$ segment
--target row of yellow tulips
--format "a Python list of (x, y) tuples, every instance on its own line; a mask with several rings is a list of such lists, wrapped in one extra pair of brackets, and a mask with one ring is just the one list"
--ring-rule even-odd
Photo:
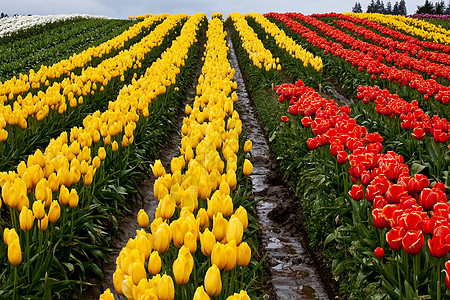
[(285, 34), (286, 33), (282, 30), (275, 24), (271, 22), (266, 18), (262, 15), (258, 13), (248, 13), (245, 17), (250, 17), (254, 19), (258, 24), (260, 24), (266, 33), (271, 35), (275, 40), (277, 45), (282, 49), (286, 50), (292, 57), (299, 60), (303, 62), (304, 67), (311, 66), (317, 71), (322, 70), (323, 66), (321, 57), (315, 56), (311, 53), (304, 49), (293, 40)]
[(347, 13), (345, 14), (363, 19), (366, 19), (386, 25), (394, 29), (401, 30), (413, 35), (418, 36), (437, 43), (450, 44), (450, 32), (447, 30), (425, 21), (413, 18), (408, 18), (403, 16), (387, 15), (376, 13)]
[(89, 48), (81, 52), (50, 66), (42, 66), (37, 72), (30, 70), (29, 74), (21, 74), (17, 77), (15, 77), (0, 84), (0, 103), (5, 103), (6, 101), (14, 99), (15, 95), (23, 94), (27, 92), (31, 89), (39, 88), (41, 84), (45, 84), (49, 80), (57, 78), (63, 75), (68, 75), (77, 68), (82, 68), (94, 58), (109, 54), (114, 49), (116, 50), (124, 47), (125, 42), (136, 36), (144, 29), (161, 20), (167, 16), (165, 13), (161, 15), (150, 15), (141, 22), (134, 25), (116, 37), (98, 46)]
[(274, 58), (271, 52), (265, 48), (263, 44), (253, 30), (248, 24), (245, 18), (242, 14), (236, 12), (230, 14), (227, 18), (231, 19), (235, 28), (239, 33), (243, 48), (247, 51), (248, 54), (254, 65), (260, 69), (264, 68), (267, 72), (271, 69), (276, 69), (281, 70), (281, 66), (279, 63), (279, 58)]
[[(97, 111), (83, 120), (84, 127), (71, 129), (70, 138), (67, 132), (63, 132), (58, 138), (51, 141), (43, 153), (39, 150), (29, 156), (27, 162), (21, 162), (16, 171), (0, 173), (3, 201), (9, 208), (13, 229), (4, 229), (4, 241), (8, 246), (8, 259), (12, 265), (16, 266), (22, 262), (22, 248), (25, 252), (25, 261), (29, 264), (29, 233), (37, 223), (39, 230), (39, 248), (48, 242), (42, 242), (42, 232), (51, 224), (50, 240), (57, 221), (60, 229), (64, 227), (66, 214), (73, 218), (73, 214), (79, 203), (79, 193), (85, 190), (92, 182), (95, 172), (102, 167), (101, 163), (109, 153), (116, 152), (134, 142), (133, 132), (141, 113), (144, 117), (148, 116), (148, 107), (153, 99), (165, 92), (167, 86), (172, 83), (183, 65), (189, 49), (195, 40), (195, 33), (199, 24), (205, 18), (202, 14), (190, 18), (180, 35), (169, 50), (164, 53), (160, 59), (147, 69), (145, 75), (122, 88), (115, 102), (110, 102), (108, 110), (102, 113)], [(25, 236), (26, 240), (17, 242), (19, 236)], [(81, 203), (84, 208), (88, 203)], [(78, 184), (82, 177), (84, 181)], [(65, 209), (68, 204), (71, 209)]]
[[(0, 142), (4, 141), (8, 135), (8, 131), (4, 130), (6, 125), (15, 125), (19, 126), (23, 129), (27, 128), (27, 119), (29, 115), (40, 121), (49, 115), (49, 109), (54, 110), (61, 114), (67, 111), (68, 105), (73, 108), (83, 103), (83, 98), (90, 94), (93, 95), (97, 89), (97, 85), (101, 85), (99, 90), (103, 90), (113, 78), (121, 76), (121, 81), (124, 81), (124, 73), (131, 68), (140, 68), (145, 55), (150, 52), (152, 48), (160, 45), (165, 35), (183, 19), (187, 18), (187, 15), (180, 14), (169, 16), (148, 35), (139, 42), (131, 46), (129, 50), (122, 51), (117, 55), (102, 61), (98, 66), (94, 68), (90, 67), (82, 70), (80, 75), (71, 74), (71, 76), (66, 78), (60, 83), (56, 82), (47, 88), (45, 92), (40, 92), (35, 95), (29, 93), (23, 98), (19, 95), (13, 106), (7, 105), (6, 106), (0, 105)], [(148, 20), (155, 20), (155, 17)]]
[[(229, 295), (234, 292), (222, 284), (222, 276), (230, 276), (230, 285), (235, 285), (236, 268), (247, 267), (251, 257), (251, 249), (243, 239), (243, 234), (248, 225), (247, 211), (241, 206), (235, 210), (233, 203), (233, 191), (237, 186), (236, 172), (238, 168), (239, 137), (242, 131), (242, 123), (237, 112), (233, 108), (233, 104), (237, 99), (236, 93), (231, 91), (237, 87), (233, 79), (234, 71), (231, 67), (227, 58), (228, 49), (221, 19), (217, 16), (210, 21), (207, 32), (207, 41), (202, 72), (198, 80), (197, 93), (192, 107), (187, 105), (185, 111), (187, 115), (183, 120), (180, 156), (173, 158), (170, 165), (171, 173), (166, 172), (160, 161), (156, 161), (152, 167), (155, 176), (154, 193), (159, 202), (153, 223), (149, 224), (149, 217), (142, 209), (137, 216), (141, 228), (121, 251), (116, 261), (116, 270), (114, 274), (114, 286), (117, 294), (124, 295), (129, 299), (172, 299), (176, 298), (191, 299), (208, 299), (221, 294), (228, 299), (250, 299), (245, 291)], [(242, 167), (244, 175), (248, 176), (252, 171), (252, 164), (246, 159)], [(99, 299), (115, 299), (108, 288)], [(244, 148), (245, 153), (251, 151), (251, 141), (246, 141)], [(150, 234), (145, 230), (150, 226)], [(147, 271), (153, 276), (150, 280)]]

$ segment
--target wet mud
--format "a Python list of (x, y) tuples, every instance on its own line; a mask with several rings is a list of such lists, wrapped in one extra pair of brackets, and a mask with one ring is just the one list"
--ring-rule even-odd
[(252, 140), (253, 145), (252, 152), (253, 173), (250, 177), (253, 184), (253, 192), (256, 200), (260, 199), (257, 205), (257, 210), (261, 231), (260, 229), (261, 251), (267, 253), (265, 275), (265, 285), (269, 290), (266, 299), (331, 299), (336, 296), (335, 285), (332, 281), (331, 276), (326, 274), (327, 268), (323, 267), (323, 261), (317, 259), (317, 255), (312, 253), (308, 247), (307, 234), (302, 222), (302, 215), (298, 199), (284, 180), (275, 156), (270, 151), (264, 131), (260, 127), (257, 116), (254, 110), (252, 101), (247, 90), (230, 37), (230, 32), (228, 32), (228, 42), (230, 49), (231, 66), (236, 70), (234, 78), (237, 82), (238, 110), (248, 137)]

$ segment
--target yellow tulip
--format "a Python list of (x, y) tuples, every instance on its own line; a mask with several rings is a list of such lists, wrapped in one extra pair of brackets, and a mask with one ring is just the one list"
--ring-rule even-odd
[(55, 223), (60, 217), (60, 206), (59, 204), (55, 199), (51, 204), (48, 215), (48, 218), (51, 223)]
[(197, 213), (197, 215), (196, 219), (199, 226), (202, 230), (203, 230), (209, 226), (209, 218), (207, 212), (204, 208), (200, 208)]
[(111, 145), (112, 147), (112, 151), (117, 152), (115, 151), (119, 151), (118, 150), (119, 145), (118, 145), (117, 141), (113, 141)]
[(41, 231), (45, 231), (47, 229), (49, 220), (47, 215), (45, 214), (44, 218), (42, 218), (42, 219), (38, 221), (38, 226)]
[(140, 232), (139, 234), (136, 238), (136, 247), (139, 251), (139, 253), (143, 254), (145, 259), (148, 259), (152, 250), (152, 246), (151, 243), (144, 230), (139, 231), (144, 233), (141, 234)]
[(237, 248), (236, 243), (233, 239), (232, 241), (228, 243), (225, 245), (226, 255), (226, 263), (224, 268), (226, 271), (230, 271), (236, 266), (237, 260)]
[(104, 292), (104, 293), (100, 295), (99, 300), (114, 300), (114, 296), (111, 292), (109, 288)]
[(210, 297), (215, 297), (219, 295), (222, 289), (222, 283), (221, 279), (220, 272), (217, 266), (213, 264), (208, 270), (205, 276), (204, 282), (204, 286), (206, 291)]
[(161, 300), (173, 300), (174, 298), (174, 285), (173, 281), (171, 277), (167, 275), (163, 275), (159, 281), (158, 288), (158, 299)]
[(230, 217), (233, 212), (233, 203), (232, 198), (228, 195), (224, 197), (222, 205), (222, 209), (221, 210), (224, 217)]
[(134, 261), (132, 272), (132, 280), (135, 286), (136, 285), (140, 282), (141, 279), (146, 278), (146, 273), (144, 265), (141, 261), (136, 261), (135, 263)]
[(246, 141), (244, 145), (244, 152), (247, 153), (251, 151), (252, 147), (252, 142), (250, 139)]
[(76, 190), (75, 189), (71, 189), (69, 196), (69, 200), (68, 202), (70, 207), (73, 208), (77, 207), (79, 200), (79, 198)]
[(168, 194), (160, 201), (159, 205), (160, 209), (159, 211), (160, 215), (164, 220), (169, 219), (172, 217), (175, 211), (175, 201), (171, 195), (169, 194)]
[(123, 295), (122, 284), (125, 278), (125, 274), (122, 269), (116, 269), (113, 275), (113, 281), (114, 287), (118, 295)]
[(251, 250), (247, 243), (246, 242), (242, 242), (237, 248), (237, 264), (242, 267), (246, 267), (249, 263), (251, 258)]
[(14, 266), (16, 266), (20, 264), (22, 260), (22, 254), (19, 240), (17, 239), (16, 239), (12, 241), (12, 242), (8, 247), (8, 259), (10, 263)]
[(36, 219), (40, 220), (44, 218), (45, 214), (44, 205), (42, 201), (37, 200), (33, 203), (32, 207), (33, 213), (36, 218)]
[(233, 215), (227, 225), (226, 234), (226, 238), (227, 242), (229, 242), (233, 240), (235, 240), (237, 245), (241, 244), (243, 233), (243, 226), (241, 222), (237, 217)]
[(143, 228), (144, 228), (148, 227), (149, 223), (149, 218), (146, 212), (142, 209), (140, 209), (140, 211), (138, 213), (137, 218), (139, 225)]
[(35, 199), (39, 201), (41, 201), (45, 200), (46, 192), (46, 188), (48, 187), (48, 183), (46, 179), (44, 178), (43, 177), (37, 184), (35, 188)]
[(87, 187), (88, 186), (92, 183), (93, 179), (93, 175), (91, 171), (89, 169), (84, 176), (84, 183)]
[(245, 159), (243, 166), (243, 173), (245, 176), (249, 176), (252, 172), (253, 168), (252, 163), (247, 159)]
[(178, 284), (182, 285), (186, 284), (189, 280), (190, 275), (192, 270), (192, 268), (188, 268), (191, 266), (188, 260), (188, 259), (183, 256), (178, 256), (175, 260), (173, 264), (173, 272), (175, 280)]
[(106, 151), (104, 147), (100, 147), (98, 150), (98, 156), (101, 161), (103, 161), (105, 159), (106, 155)]
[(133, 294), (132, 292), (134, 285), (132, 277), (133, 276), (125, 275), (124, 279), (122, 282), (122, 289), (123, 295), (124, 295), (129, 299), (133, 299)]
[(166, 172), (160, 160), (156, 160), (154, 164), (152, 165), (151, 166), (153, 173), (156, 178), (158, 178), (165, 175), (166, 173)]
[(219, 242), (217, 242), (214, 246), (212, 250), (211, 257), (211, 263), (217, 265), (217, 267), (221, 270), (224, 268), (227, 262), (227, 256), (226, 249), (225, 245), (224, 245)]
[(226, 181), (222, 181), (220, 184), (219, 188), (220, 192), (224, 195), (229, 195), (230, 193), (230, 188), (227, 182)]
[(204, 232), (200, 234), (201, 250), (202, 254), (206, 256), (210, 256), (213, 248), (216, 243), (216, 239), (213, 233), (207, 228), (206, 228)]
[(163, 253), (167, 251), (169, 247), (171, 239), (169, 235), (170, 229), (171, 228), (164, 228), (164, 226), (160, 226), (153, 236), (153, 248), (159, 252), (159, 253)]
[(158, 274), (161, 270), (161, 259), (159, 255), (158, 251), (153, 251), (149, 257), (148, 268), (149, 273), (154, 276), (154, 275)]
[(227, 171), (226, 177), (226, 181), (230, 188), (234, 190), (237, 184), (236, 175), (234, 170), (232, 169), (231, 169)]
[(193, 298), (193, 300), (209, 300), (210, 298), (208, 294), (205, 291), (203, 286), (201, 286), (197, 288)]
[(197, 240), (193, 233), (189, 231), (185, 234), (184, 239), (184, 245), (188, 248), (189, 248), (190, 253), (195, 253), (197, 249)]
[(228, 221), (225, 219), (223, 217), (222, 213), (219, 212), (215, 217), (214, 215), (213, 223), (213, 227), (212, 232), (217, 240), (220, 241), (224, 239), (226, 235), (228, 225)]
[(3, 234), (3, 238), (6, 245), (7, 243), (8, 247), (14, 240), (19, 240), (18, 234), (14, 228), (11, 229), (5, 228)]
[(69, 202), (69, 195), (70, 193), (68, 189), (63, 185), (61, 185), (60, 190), (59, 199), (59, 203), (62, 205), (67, 205)]
[(20, 228), (24, 231), (28, 231), (32, 228), (34, 221), (34, 216), (32, 210), (30, 210), (25, 206), (23, 206), (22, 210), (19, 216), (20, 226)]

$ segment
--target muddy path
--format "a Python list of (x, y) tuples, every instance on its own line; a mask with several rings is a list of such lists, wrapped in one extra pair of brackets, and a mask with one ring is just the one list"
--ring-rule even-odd
[[(147, 175), (139, 184), (139, 188), (145, 198), (143, 200), (144, 206), (140, 205), (141, 201), (136, 201), (137, 205), (132, 209), (130, 214), (118, 217), (119, 229), (118, 237), (113, 240), (112, 245), (113, 250), (107, 256), (108, 260), (111, 264), (104, 264), (102, 268), (104, 276), (104, 281), (103, 285), (98, 283), (90, 287), (84, 294), (83, 299), (90, 300), (97, 300), (104, 291), (109, 288), (116, 298), (118, 298), (114, 288), (113, 277), (116, 267), (115, 262), (120, 252), (126, 245), (129, 239), (136, 236), (136, 231), (141, 229), (137, 220), (137, 214), (141, 208), (148, 214), (150, 225), (154, 219), (155, 212), (159, 202), (154, 196), (153, 187), (155, 180), (154, 174), (146, 174)], [(204, 44), (206, 40), (205, 32), (201, 37), (200, 46), (197, 55), (197, 67), (192, 77), (191, 82), (187, 89), (186, 96), (183, 102), (180, 106), (180, 111), (177, 116), (176, 127), (170, 137), (168, 144), (160, 149), (160, 159), (165, 169), (170, 171), (170, 163), (172, 158), (179, 155), (179, 146), (181, 142), (181, 129), (183, 122), (185, 105), (191, 103), (192, 99), (196, 96), (196, 92), (197, 80), (201, 73), (201, 68), (203, 64), (201, 60), (202, 54), (204, 50)]]
[(270, 299), (332, 299), (337, 295), (334, 282), (324, 266), (324, 262), (317, 258), (316, 254), (312, 252), (308, 245), (307, 233), (302, 222), (302, 215), (299, 206), (299, 201), (295, 194), (282, 179), (283, 177), (274, 154), (270, 151), (265, 134), (259, 124), (258, 119), (253, 107), (253, 102), (247, 90), (230, 36), (232, 34), (228, 31), (228, 43), (230, 47), (231, 67), (236, 69), (235, 78), (238, 88), (238, 110), (247, 135), (253, 142), (252, 154), (253, 172), (251, 177), (255, 199), (261, 199), (256, 206), (260, 225), (261, 250), (267, 254), (267, 267), (265, 271), (266, 288), (271, 289), (268, 295)]

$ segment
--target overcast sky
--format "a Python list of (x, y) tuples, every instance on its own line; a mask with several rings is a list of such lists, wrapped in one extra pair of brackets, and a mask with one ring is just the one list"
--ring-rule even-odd
[[(197, 12), (204, 12), (210, 17), (213, 12), (222, 12), (225, 18), (230, 12), (239, 12), (244, 13), (253, 12), (264, 13), (273, 11), (276, 12), (300, 12), (306, 14), (332, 12), (349, 12), (357, 0), (343, 0), (337, 1), (325, 0), (303, 1), (273, 0), (228, 0), (224, 1), (194, 0), (166, 0), (162, 1), (130, 0), (24, 0), (0, 0), (0, 12), (3, 12), (11, 16), (15, 14), (37, 14), (41, 15), (54, 14), (69, 14), (74, 13), (102, 15), (113, 18), (126, 18), (130, 16), (142, 15), (148, 13), (154, 14), (165, 13), (173, 14), (178, 13), (186, 13), (191, 15)], [(414, 13), (418, 5), (425, 3), (425, 0), (406, 0), (408, 13)], [(359, 1), (365, 11), (370, 0)], [(392, 6), (396, 0), (391, 0)], [(447, 5), (449, 0), (444, 1)], [(385, 4), (389, 1), (384, 0)]]

